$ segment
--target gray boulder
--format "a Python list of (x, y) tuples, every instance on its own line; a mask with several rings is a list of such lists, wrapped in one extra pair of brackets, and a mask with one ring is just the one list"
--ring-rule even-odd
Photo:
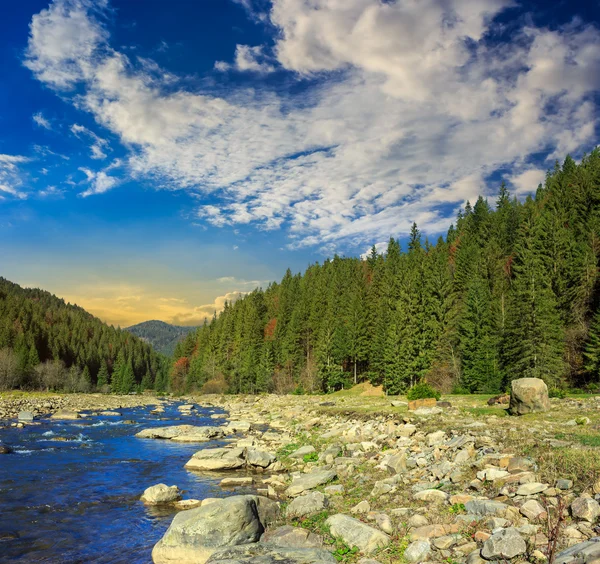
[(513, 380), (511, 384), (510, 409), (511, 414), (516, 415), (521, 415), (529, 413), (546, 411), (550, 408), (550, 404), (547, 386), (543, 380), (536, 378), (520, 378), (522, 379)]
[(579, 543), (564, 550), (555, 556), (555, 564), (586, 564), (596, 562), (600, 559), (600, 537), (595, 537), (586, 542)]
[(259, 540), (268, 524), (274, 521), (279, 515), (279, 507), (277, 503), (264, 497), (252, 495), (245, 495), (226, 498), (204, 506), (177, 514), (162, 538), (155, 546), (152, 552), (153, 561), (157, 564), (177, 563), (182, 564), (204, 564), (217, 549), (255, 542)]
[(306, 491), (313, 489), (321, 485), (323, 485), (335, 479), (337, 475), (335, 471), (322, 470), (309, 473), (293, 479), (292, 484), (287, 488), (285, 492), (288, 497), (294, 497), (299, 495)]
[(208, 564), (337, 564), (337, 561), (329, 551), (319, 548), (301, 548), (276, 546), (268, 544), (258, 543), (221, 549), (214, 552), (210, 558), (205, 562)]
[(139, 438), (164, 439), (171, 439), (185, 434), (190, 433), (196, 429), (196, 427), (192, 425), (178, 425), (174, 426), (159, 427), (144, 429), (136, 434), (135, 436)]
[(18, 415), (18, 420), (22, 422), (30, 422), (34, 420), (34, 416), (32, 412), (28, 411), (20, 411)]
[(13, 451), (12, 450), (9, 446), (2, 443), (0, 443), (0, 454), (9, 454)]
[(428, 540), (418, 540), (411, 543), (406, 549), (404, 553), (404, 558), (406, 561), (411, 563), (422, 562), (426, 559), (429, 554), (431, 550), (431, 546)]
[(503, 514), (507, 510), (507, 505), (501, 502), (490, 500), (471, 500), (464, 505), (467, 512), (478, 516), (497, 515)]
[(249, 449), (246, 454), (246, 460), (248, 465), (253, 466), (259, 467), (266, 468), (275, 462), (276, 458), (273, 454), (263, 451), (253, 449)]
[(310, 454), (316, 451), (314, 447), (310, 445), (306, 445), (306, 446), (301, 447), (289, 455), (289, 458), (297, 458), (302, 459), (305, 455)]
[(294, 499), (287, 508), (286, 515), (289, 518), (299, 518), (323, 511), (328, 505), (328, 501), (324, 494), (320, 492), (310, 492)]
[(185, 432), (174, 437), (171, 439), (175, 442), (191, 443), (194, 442), (204, 442), (225, 437), (225, 432), (221, 427), (200, 426), (194, 428), (189, 432)]
[(595, 499), (584, 497), (576, 498), (571, 505), (571, 512), (574, 518), (585, 520), (592, 523), (600, 516), (600, 505)]
[(510, 527), (493, 534), (484, 544), (481, 553), (482, 557), (488, 560), (493, 560), (498, 558), (507, 559), (511, 559), (526, 552), (527, 546), (525, 541), (514, 527)]
[(239, 469), (245, 465), (245, 456), (246, 450), (242, 448), (226, 449), (228, 448), (216, 448), (212, 449), (204, 449), (195, 453), (189, 461), (185, 464), (185, 468), (192, 470), (206, 470), (210, 471)]
[(326, 520), (326, 524), (330, 527), (330, 532), (332, 536), (341, 538), (350, 547), (358, 547), (361, 552), (368, 555), (373, 553), (389, 544), (391, 540), (388, 535), (354, 518), (341, 514), (337, 514), (330, 517)]
[(323, 548), (323, 539), (319, 535), (312, 533), (306, 529), (300, 527), (286, 526), (282, 526), (264, 533), (259, 542), (277, 546), (300, 548)]
[(177, 486), (172, 486), (170, 487), (161, 483), (146, 489), (140, 499), (146, 504), (151, 505), (168, 504), (181, 499), (181, 493)]

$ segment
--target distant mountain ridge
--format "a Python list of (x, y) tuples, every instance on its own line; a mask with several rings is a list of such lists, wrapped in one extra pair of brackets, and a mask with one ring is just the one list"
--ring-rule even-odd
[(177, 343), (185, 338), (191, 332), (195, 331), (198, 328), (194, 326), (175, 326), (159, 320), (149, 320), (130, 327), (126, 328), (127, 331), (147, 342), (152, 345), (155, 350), (169, 356), (173, 354)]

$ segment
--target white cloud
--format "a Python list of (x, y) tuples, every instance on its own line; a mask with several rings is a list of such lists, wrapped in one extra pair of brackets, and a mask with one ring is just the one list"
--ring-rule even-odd
[(70, 129), (75, 136), (79, 138), (85, 136), (91, 140), (90, 150), (92, 159), (103, 159), (107, 157), (107, 155), (104, 151), (108, 146), (108, 141), (100, 137), (95, 133), (84, 126), (77, 124), (73, 124)]
[(238, 44), (236, 47), (234, 63), (230, 64), (223, 61), (217, 61), (214, 66), (216, 70), (223, 72), (232, 69), (242, 72), (271, 73), (276, 69), (269, 61), (269, 57), (265, 55), (263, 46), (253, 46)]
[(111, 168), (110, 166), (103, 170), (96, 172), (82, 166), (79, 170), (85, 174), (88, 182), (89, 186), (86, 190), (80, 193), (80, 196), (85, 197), (93, 195), (105, 193), (118, 185), (121, 181), (117, 177), (108, 175), (107, 172)]
[(28, 162), (30, 159), (24, 156), (16, 155), (0, 154), (0, 198), (4, 200), (8, 196), (19, 199), (27, 199), (27, 194), (22, 190), (23, 183), (22, 178), (22, 174), (18, 166)]
[(546, 171), (539, 169), (530, 169), (508, 178), (509, 182), (516, 188), (516, 194), (519, 195), (534, 193), (537, 189), (539, 184), (543, 184), (546, 176)]
[[(389, 241), (382, 241), (374, 244), (376, 250), (378, 254), (385, 254), (387, 251)], [(365, 260), (371, 256), (372, 249), (373, 245), (365, 250), (360, 256), (361, 259)]]
[(33, 114), (32, 118), (35, 123), (39, 126), (46, 129), (51, 130), (52, 128), (51, 124), (49, 120), (43, 116), (42, 112), (38, 112), (34, 114)]
[[(558, 30), (529, 27), (511, 33), (511, 42), (491, 46), (484, 40), (495, 16), (512, 3), (507, 0), (309, 0), (273, 0), (269, 18), (277, 32), (274, 53), (279, 65), (300, 79), (308, 75), (319, 78), (295, 95), (267, 90), (233, 89), (224, 98), (208, 91), (194, 92), (179, 87), (174, 76), (161, 77), (161, 73), (108, 47), (109, 36), (88, 1), (59, 0), (32, 20), (27, 63), (39, 79), (54, 88), (81, 87), (77, 103), (130, 148), (129, 166), (132, 174), (154, 179), (160, 188), (189, 190), (197, 194), (211, 193), (211, 203), (200, 205), (196, 217), (217, 226), (253, 223), (264, 229), (287, 228), (292, 247), (314, 245), (330, 249), (341, 239), (354, 245), (407, 233), (415, 220), (426, 233), (442, 232), (452, 220), (447, 211), (489, 190), (484, 179), (499, 168), (510, 168), (515, 178), (531, 169), (530, 156), (548, 151), (552, 159), (593, 142), (597, 118), (591, 95), (600, 88), (600, 34), (597, 28), (576, 21)], [(252, 65), (273, 64), (265, 47), (238, 46), (234, 65), (253, 71)]]

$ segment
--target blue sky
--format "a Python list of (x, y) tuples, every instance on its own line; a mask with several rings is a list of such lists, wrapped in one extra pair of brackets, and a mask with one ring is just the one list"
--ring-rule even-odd
[(336, 252), (355, 256), (393, 236), (404, 239), (413, 220), (432, 238), (444, 233), (460, 206), (482, 194), (493, 198), (502, 178), (520, 198), (534, 190), (556, 158), (577, 157), (597, 144), (600, 79), (599, 2), (516, 2), (509, 0), (216, 0), (180, 1), (32, 0), (6, 3), (0, 25), (0, 274), (21, 284), (41, 286), (83, 306), (106, 321), (124, 326), (150, 318), (194, 325), (239, 293), (280, 278), (288, 266), (297, 271)]

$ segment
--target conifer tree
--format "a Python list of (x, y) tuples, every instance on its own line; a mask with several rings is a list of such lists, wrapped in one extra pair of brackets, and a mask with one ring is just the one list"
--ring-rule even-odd
[(100, 369), (97, 376), (97, 389), (101, 391), (108, 383), (109, 378), (107, 365), (106, 361), (102, 361)]
[(123, 394), (127, 394), (134, 391), (136, 385), (134, 372), (131, 360), (125, 364), (123, 371), (119, 393)]
[(591, 324), (587, 341), (585, 345), (584, 353), (584, 367), (585, 369), (594, 381), (600, 381), (600, 306), (596, 312)]

